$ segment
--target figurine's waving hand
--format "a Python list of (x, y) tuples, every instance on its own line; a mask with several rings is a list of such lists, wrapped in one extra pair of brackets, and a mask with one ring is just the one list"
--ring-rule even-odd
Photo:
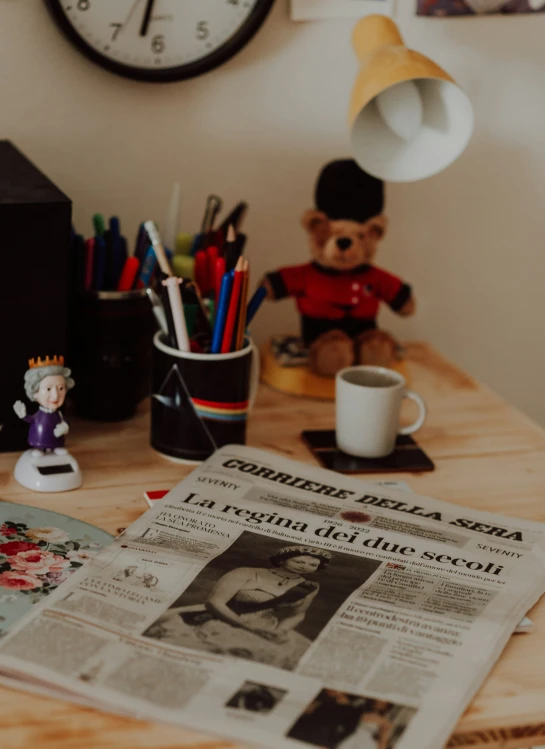
[(19, 400), (14, 403), (13, 407), (16, 414), (20, 419), (24, 419), (26, 417), (27, 413), (26, 405), (21, 401)]
[(63, 420), (56, 425), (53, 431), (54, 436), (58, 438), (66, 435), (69, 431), (69, 427), (68, 423)]

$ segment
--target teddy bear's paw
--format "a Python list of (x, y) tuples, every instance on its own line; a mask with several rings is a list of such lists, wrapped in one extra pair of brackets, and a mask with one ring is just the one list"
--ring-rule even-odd
[(358, 364), (372, 366), (392, 367), (399, 360), (398, 351), (398, 345), (394, 338), (389, 334), (383, 331), (377, 330), (370, 330), (360, 335), (356, 340), (356, 360)]
[(314, 373), (324, 377), (334, 377), (339, 370), (354, 364), (354, 344), (352, 339), (342, 331), (332, 330), (322, 335), (313, 342), (309, 350), (310, 364), (310, 368)]

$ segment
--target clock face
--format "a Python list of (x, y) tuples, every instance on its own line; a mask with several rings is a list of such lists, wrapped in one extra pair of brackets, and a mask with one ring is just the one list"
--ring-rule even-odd
[(189, 78), (217, 67), (238, 52), (253, 36), (264, 21), (275, 0), (44, 0), (63, 33), (89, 58), (115, 73), (145, 81), (171, 81)]

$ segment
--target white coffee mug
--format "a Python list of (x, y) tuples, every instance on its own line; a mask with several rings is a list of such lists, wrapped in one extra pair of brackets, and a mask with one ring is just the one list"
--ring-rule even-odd
[[(385, 457), (393, 452), (397, 435), (409, 435), (421, 428), (426, 418), (427, 412), (426, 406), (422, 398), (411, 390), (407, 390), (405, 378), (396, 371), (380, 367), (370, 366), (354, 366), (342, 370), (336, 374), (336, 436), (338, 448), (345, 453), (359, 457), (372, 458)], [(420, 413), (416, 421), (409, 426), (399, 428), (399, 420), (401, 405), (404, 398), (409, 398), (418, 404)]]

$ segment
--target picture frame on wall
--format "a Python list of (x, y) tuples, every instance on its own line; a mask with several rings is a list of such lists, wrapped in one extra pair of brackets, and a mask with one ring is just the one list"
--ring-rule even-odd
[(291, 0), (291, 18), (295, 21), (305, 21), (325, 19), (338, 19), (347, 18), (358, 19), (370, 14), (377, 13), (390, 16), (394, 14), (395, 0)]
[(417, 14), (421, 16), (433, 16), (437, 17), (454, 16), (467, 16), (491, 14), (512, 14), (541, 13), (545, 12), (545, 0), (417, 0)]

